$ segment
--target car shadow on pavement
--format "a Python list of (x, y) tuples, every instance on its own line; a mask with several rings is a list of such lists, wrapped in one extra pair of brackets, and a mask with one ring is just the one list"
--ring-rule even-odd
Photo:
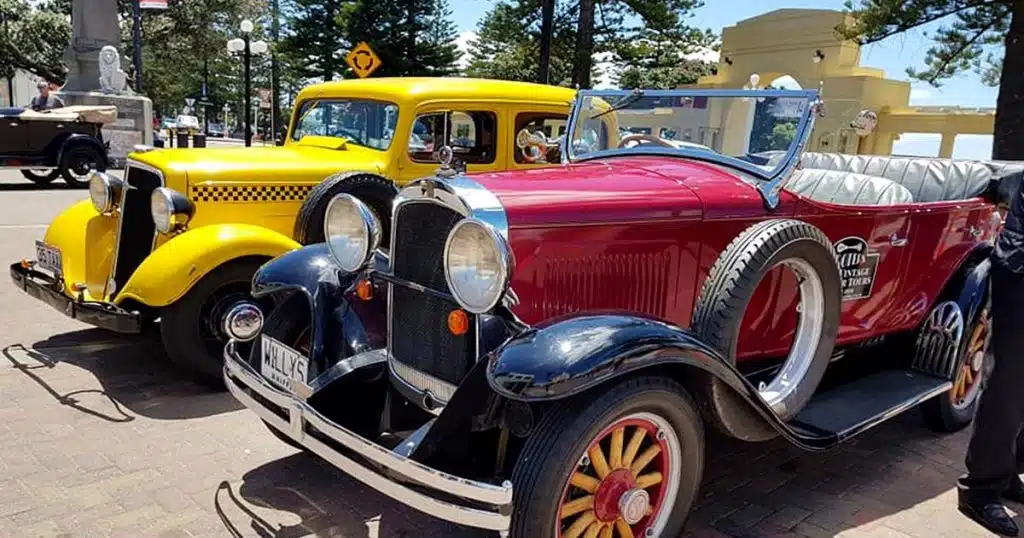
[(347, 538), (418, 538), (432, 537), (457, 538), (485, 538), (496, 534), (456, 525), (427, 516), (404, 506), (367, 487), (312, 454), (299, 452), (269, 462), (246, 473), (236, 490), (226, 482), (217, 487), (214, 502), (214, 507), (231, 536), (255, 535), (278, 538), (293, 538), (301, 536), (343, 536)]
[[(689, 538), (723, 537), (744, 538), (830, 536), (880, 522), (914, 537), (961, 536), (959, 529), (973, 529), (972, 524), (956, 513), (954, 483), (961, 470), (962, 448), (967, 432), (948, 435), (934, 434), (920, 425), (919, 413), (911, 412), (828, 452), (808, 453), (779, 440), (747, 444), (709, 432), (705, 479), (683, 536)], [(215, 506), (222, 520), (235, 537), (256, 531), (263, 536), (283, 537), (304, 536), (402, 537), (435, 538), (493, 536), (486, 532), (454, 525), (420, 513), (383, 496), (309, 453), (296, 453), (247, 471), (236, 495), (226, 483), (217, 490)]]
[[(132, 335), (118, 335), (97, 329), (88, 329), (53, 336), (27, 347), (22, 344), (7, 345), (1, 352), (9, 363), (51, 395), (61, 404), (111, 422), (130, 422), (136, 415), (159, 420), (174, 420), (204, 417), (239, 410), (243, 406), (226, 392), (219, 392), (192, 381), (169, 362), (158, 336), (152, 334)], [(61, 369), (69, 365), (91, 373), (102, 388), (95, 388), (95, 382)]]

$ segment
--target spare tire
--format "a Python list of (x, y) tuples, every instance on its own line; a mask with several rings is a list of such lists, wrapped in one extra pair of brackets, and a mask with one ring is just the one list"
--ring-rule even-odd
[[(761, 384), (758, 392), (781, 419), (786, 420), (796, 415), (812, 397), (830, 361), (838, 331), (841, 307), (841, 283), (838, 265), (828, 238), (815, 226), (798, 220), (776, 219), (756, 223), (748, 228), (729, 244), (713, 266), (702, 288), (695, 309), (691, 327), (697, 335), (735, 364), (741, 327), (749, 303), (762, 279), (774, 268), (783, 266), (796, 273), (800, 295), (797, 328), (789, 355), (770, 382)], [(747, 440), (761, 440), (774, 437), (777, 433), (723, 382), (713, 378), (709, 386), (713, 419), (724, 433)]]
[(374, 212), (381, 224), (381, 247), (388, 248), (390, 239), (390, 220), (392, 203), (398, 191), (392, 182), (378, 175), (361, 172), (342, 172), (330, 176), (312, 190), (300, 208), (294, 227), (294, 237), (300, 244), (307, 245), (325, 242), (324, 221), (328, 205), (336, 195), (344, 193), (354, 196), (362, 201)]

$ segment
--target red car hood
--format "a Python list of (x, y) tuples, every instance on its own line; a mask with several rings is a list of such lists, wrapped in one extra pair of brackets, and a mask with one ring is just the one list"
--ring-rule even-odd
[(695, 161), (646, 157), (621, 157), (610, 160), (599, 160), (557, 167), (483, 174), (475, 174), (471, 177), (495, 194), (504, 205), (511, 228), (552, 225), (585, 224), (701, 218), (701, 201), (685, 183), (694, 178), (709, 179), (720, 176), (730, 184), (739, 180), (718, 168)]

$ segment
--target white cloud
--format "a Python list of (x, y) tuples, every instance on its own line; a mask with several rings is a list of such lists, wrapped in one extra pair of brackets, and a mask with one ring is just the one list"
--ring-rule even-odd
[(458, 67), (463, 70), (469, 65), (469, 45), (470, 41), (474, 40), (479, 36), (476, 32), (471, 30), (467, 30), (460, 33), (456, 39), (457, 50), (461, 53), (461, 57), (457, 62)]

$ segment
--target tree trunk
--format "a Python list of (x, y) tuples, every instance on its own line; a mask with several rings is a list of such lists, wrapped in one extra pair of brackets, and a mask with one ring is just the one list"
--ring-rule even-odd
[(1005, 38), (1005, 51), (998, 95), (993, 138), (993, 159), (1002, 160), (1024, 160), (1024, 1), (1017, 1), (1013, 6), (1009, 30)]
[(540, 54), (538, 70), (538, 82), (542, 84), (548, 84), (549, 80), (551, 45), (553, 30), (553, 24), (555, 0), (542, 0), (542, 18), (540, 42)]
[(575, 59), (573, 68), (572, 83), (580, 88), (591, 88), (591, 78), (592, 58), (594, 46), (594, 30), (595, 0), (580, 0), (579, 5), (580, 10)]
[[(280, 95), (281, 91), (280, 76), (280, 68), (277, 50), (277, 47), (280, 41), (280, 19), (279, 0), (272, 0), (272, 12), (271, 35), (272, 39), (271, 62), (272, 110), (272, 122), (274, 130), (280, 130), (282, 126)], [(276, 137), (276, 131), (271, 135)]]

